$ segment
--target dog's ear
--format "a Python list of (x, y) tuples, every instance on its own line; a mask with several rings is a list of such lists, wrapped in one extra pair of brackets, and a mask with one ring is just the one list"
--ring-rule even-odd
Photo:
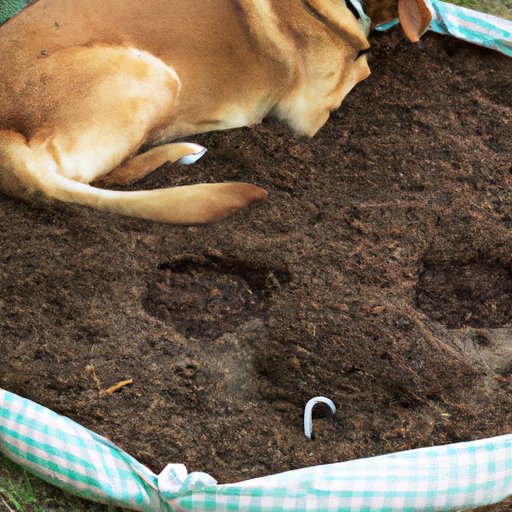
[(425, 0), (362, 0), (365, 11), (370, 18), (372, 23), (372, 27), (378, 26), (392, 21), (399, 17), (405, 34), (409, 40), (416, 42), (427, 28), (431, 21), (432, 16)]
[(424, 0), (399, 0), (398, 3), (399, 16), (401, 25), (406, 36), (411, 42), (417, 42), (428, 27), (432, 19), (432, 15)]

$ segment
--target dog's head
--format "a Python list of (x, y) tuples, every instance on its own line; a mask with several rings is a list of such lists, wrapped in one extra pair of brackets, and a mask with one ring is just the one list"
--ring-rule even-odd
[[(312, 136), (325, 124), (331, 111), (337, 109), (350, 90), (359, 82), (370, 75), (366, 52), (370, 46), (364, 26), (358, 18), (356, 10), (348, 7), (343, 0), (299, 0), (295, 2), (284, 2), (276, 0), (279, 4), (280, 18), (281, 25), (295, 45), (297, 62), (295, 68), (293, 82), (274, 110), (273, 114), (288, 124), (298, 134)], [(394, 0), (395, 3), (400, 2), (400, 13), (405, 33), (412, 40), (417, 40), (430, 21), (425, 10), (430, 14), (423, 0)], [(388, 2), (392, 0), (366, 0), (371, 3)]]
[(289, 125), (298, 134), (313, 136), (326, 122), (331, 111), (337, 109), (348, 92), (360, 81), (367, 77), (370, 73), (365, 52), (370, 46), (365, 32), (352, 12), (342, 0), (299, 0), (292, 2), (275, 1), (279, 3), (279, 16), (281, 27), (295, 47), (295, 63), (292, 83), (276, 107), (274, 114)]

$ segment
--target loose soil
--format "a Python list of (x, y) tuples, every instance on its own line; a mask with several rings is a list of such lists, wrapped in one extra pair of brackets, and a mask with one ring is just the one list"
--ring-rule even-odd
[[(512, 432), (512, 61), (498, 54), (431, 34), (416, 45), (408, 44), (398, 32), (373, 36), (372, 76), (355, 89), (314, 140), (298, 139), (279, 123), (195, 137), (210, 150), (204, 159), (192, 167), (164, 166), (134, 188), (235, 180), (255, 183), (270, 191), (268, 201), (214, 226), (174, 227), (61, 204), (26, 205), (2, 196), (0, 236), (0, 386), (42, 404), (109, 438), (157, 473), (169, 462), (183, 462), (190, 471), (203, 470), (225, 483), (292, 469), (414, 448), (482, 438)], [(314, 441), (306, 440), (301, 419), (305, 401), (320, 394), (332, 398), (339, 410), (333, 418), (319, 407), (314, 422)], [(131, 377), (135, 383), (110, 396), (97, 391)]]

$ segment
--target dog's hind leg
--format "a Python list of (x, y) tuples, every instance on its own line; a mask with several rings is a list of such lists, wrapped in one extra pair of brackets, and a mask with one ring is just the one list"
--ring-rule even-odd
[(25, 123), (23, 129), (0, 132), (0, 184), (6, 192), (24, 198), (32, 192), (41, 192), (48, 197), (142, 218), (171, 223), (202, 223), (215, 221), (267, 195), (257, 186), (241, 183), (204, 184), (136, 192), (123, 192), (99, 189), (88, 184), (118, 167), (153, 137), (157, 137), (171, 119), (180, 84), (176, 73), (162, 61), (145, 52), (130, 48), (110, 46), (92, 46), (59, 50), (22, 71), (27, 75), (21, 79), (36, 84), (36, 88), (20, 101), (19, 109), (37, 110), (32, 126)]
[(197, 144), (189, 143), (171, 143), (152, 148), (145, 152), (135, 156), (125, 162), (105, 176), (101, 177), (93, 182), (94, 185), (102, 186), (127, 185), (133, 183), (149, 174), (162, 165), (168, 162), (176, 162), (190, 164), (200, 159), (206, 151), (204, 147)]

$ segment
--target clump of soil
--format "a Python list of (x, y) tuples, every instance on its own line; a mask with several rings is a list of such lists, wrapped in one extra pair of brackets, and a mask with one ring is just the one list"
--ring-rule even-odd
[[(408, 44), (398, 32), (375, 36), (371, 59), (372, 76), (357, 87), (314, 140), (299, 140), (278, 122), (195, 138), (210, 149), (205, 159), (190, 168), (165, 165), (135, 188), (235, 180), (254, 182), (270, 191), (269, 200), (218, 225), (202, 227), (172, 227), (61, 204), (29, 206), (1, 196), (0, 259), (0, 386), (50, 407), (109, 438), (158, 473), (169, 461), (210, 473), (221, 482), (231, 482), (300, 467), (509, 433), (512, 419), (512, 237), (512, 65), (499, 54), (430, 34), (417, 45)], [(339, 408), (336, 416), (320, 415), (314, 422), (315, 441), (307, 441), (301, 427), (305, 401), (318, 394), (331, 398)], [(133, 377), (134, 384), (111, 396), (100, 395), (88, 367), (94, 369), (102, 387)]]

